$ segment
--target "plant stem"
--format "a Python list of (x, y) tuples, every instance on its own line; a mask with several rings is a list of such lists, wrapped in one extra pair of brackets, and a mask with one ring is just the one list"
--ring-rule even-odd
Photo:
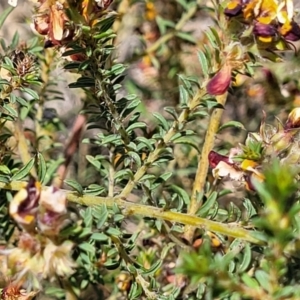
[[(198, 200), (197, 196), (199, 192), (203, 191), (205, 186), (209, 165), (208, 157), (209, 153), (213, 148), (216, 133), (219, 127), (220, 121), (223, 113), (223, 109), (216, 108), (211, 115), (202, 150), (201, 157), (199, 161), (195, 179), (193, 189), (191, 200), (188, 212), (191, 215), (195, 215), (202, 203)], [(190, 226), (186, 226), (184, 232), (184, 238), (191, 243), (194, 235), (195, 228)], [(227, 96), (227, 92), (216, 97), (218, 103), (225, 107)]]
[[(66, 194), (66, 196), (69, 201), (82, 205), (89, 206), (100, 205), (104, 205), (111, 207), (117, 204), (123, 212), (123, 214), (128, 216), (137, 215), (165, 220), (167, 221), (176, 222), (214, 232), (240, 239), (256, 244), (263, 245), (264, 241), (257, 238), (252, 235), (251, 231), (249, 231), (240, 227), (221, 223), (198, 217), (177, 212), (165, 211), (159, 208), (126, 201), (119, 197), (102, 197), (87, 195), (79, 195), (75, 192), (63, 190)], [(0, 189), (13, 190), (15, 191), (24, 188), (27, 184), (27, 182), (15, 181), (8, 183), (0, 182)], [(43, 189), (47, 189), (49, 187), (43, 187)]]

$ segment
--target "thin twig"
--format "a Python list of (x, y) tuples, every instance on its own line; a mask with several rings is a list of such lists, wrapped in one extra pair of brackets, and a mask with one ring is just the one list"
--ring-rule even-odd
[(78, 147), (82, 130), (84, 126), (86, 120), (86, 116), (82, 115), (78, 115), (73, 125), (72, 131), (71, 132), (71, 136), (67, 146), (66, 146), (64, 154), (65, 162), (58, 168), (57, 175), (53, 181), (53, 185), (59, 188), (62, 186), (63, 181), (65, 178), (67, 174), (67, 170), (72, 158)]
[(183, 27), (186, 23), (188, 21), (189, 21), (196, 12), (197, 10), (197, 4), (193, 5), (195, 6), (190, 7), (188, 11), (182, 15), (180, 19), (177, 23), (173, 31), (170, 32), (162, 36), (154, 43), (148, 48), (147, 49), (145, 54), (150, 54), (155, 52), (156, 51), (164, 44), (174, 37)]

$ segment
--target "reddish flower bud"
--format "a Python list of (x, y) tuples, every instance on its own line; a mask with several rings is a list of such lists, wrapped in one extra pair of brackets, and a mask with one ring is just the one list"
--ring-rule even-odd
[(214, 151), (210, 151), (209, 156), (208, 154), (209, 163), (212, 168), (214, 168), (222, 161), (230, 165), (234, 165), (233, 164), (230, 160), (228, 156), (225, 156), (218, 153)]
[(212, 95), (220, 95), (225, 93), (229, 87), (231, 82), (231, 68), (232, 67), (227, 64), (225, 64), (218, 73), (216, 73), (212, 79), (208, 82), (207, 87), (207, 92)]

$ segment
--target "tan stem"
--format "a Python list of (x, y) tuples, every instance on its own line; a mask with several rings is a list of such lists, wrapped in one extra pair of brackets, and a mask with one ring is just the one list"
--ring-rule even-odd
[[(203, 191), (206, 181), (209, 165), (208, 157), (209, 153), (213, 148), (216, 133), (219, 127), (221, 118), (223, 113), (223, 109), (218, 108), (213, 111), (211, 116), (206, 134), (204, 143), (195, 178), (191, 200), (188, 212), (190, 215), (194, 215), (198, 210), (201, 206), (201, 202), (199, 201), (197, 196), (199, 192)], [(192, 242), (193, 237), (195, 228), (190, 226), (186, 226), (184, 232), (184, 237), (187, 241)], [(226, 101), (227, 97), (227, 92), (216, 97), (219, 104), (225, 106)]]

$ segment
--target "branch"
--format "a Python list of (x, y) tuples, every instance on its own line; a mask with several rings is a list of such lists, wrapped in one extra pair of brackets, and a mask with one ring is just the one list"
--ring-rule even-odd
[[(66, 194), (66, 196), (69, 201), (85, 206), (104, 205), (108, 207), (113, 207), (116, 203), (126, 216), (137, 215), (147, 217), (160, 219), (168, 221), (175, 222), (199, 228), (206, 230), (215, 232), (232, 237), (241, 239), (259, 245), (263, 245), (264, 241), (253, 236), (252, 232), (240, 227), (229, 225), (194, 216), (172, 211), (165, 211), (160, 208), (154, 207), (126, 201), (119, 197), (102, 197), (87, 195), (79, 195), (75, 192), (63, 190)], [(0, 182), (0, 189), (17, 191), (23, 188), (27, 185), (27, 182), (13, 181), (10, 183), (6, 183)], [(49, 187), (43, 187), (45, 190)]]

